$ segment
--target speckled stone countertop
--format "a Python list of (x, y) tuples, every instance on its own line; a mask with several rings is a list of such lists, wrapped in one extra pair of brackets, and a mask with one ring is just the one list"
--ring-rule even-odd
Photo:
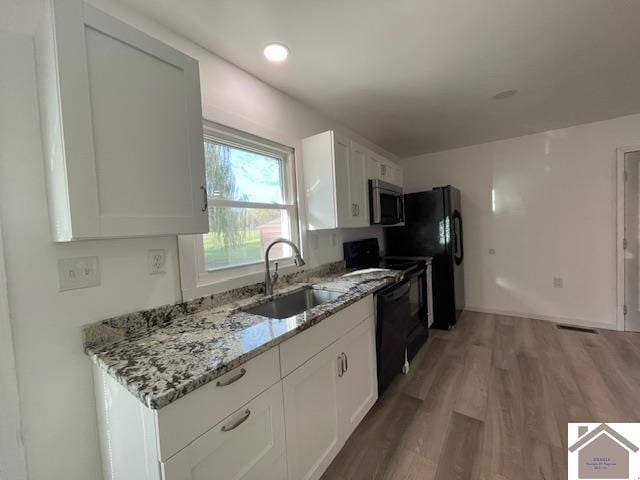
[(315, 307), (308, 311), (286, 319), (275, 319), (242, 312), (241, 308), (267, 302), (267, 298), (248, 287), (236, 293), (245, 297), (238, 299), (228, 296), (228, 302), (203, 308), (207, 303), (205, 299), (164, 307), (107, 320), (85, 327), (85, 349), (97, 365), (105, 370), (143, 403), (153, 409), (159, 409), (323, 320), (331, 315), (397, 280), (401, 272), (382, 269), (372, 269), (349, 273), (333, 271), (329, 269), (299, 282), (291, 281), (275, 290), (274, 298), (308, 286), (318, 289), (340, 292), (340, 296), (333, 301)]

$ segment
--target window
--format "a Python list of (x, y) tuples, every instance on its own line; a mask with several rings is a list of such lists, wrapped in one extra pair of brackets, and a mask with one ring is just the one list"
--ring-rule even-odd
[[(180, 237), (181, 272), (185, 296), (196, 296), (204, 293), (198, 287), (226, 281), (225, 289), (240, 285), (229, 284), (230, 279), (241, 277), (262, 272), (265, 250), (275, 238), (284, 237), (299, 245), (293, 149), (248, 134), (205, 122), (204, 135), (204, 146), (210, 234)], [(292, 254), (290, 247), (279, 243), (270, 250), (270, 260), (280, 259), (283, 266), (289, 264)], [(196, 261), (192, 268), (185, 267), (184, 262)], [(186, 290), (200, 290), (189, 295)]]

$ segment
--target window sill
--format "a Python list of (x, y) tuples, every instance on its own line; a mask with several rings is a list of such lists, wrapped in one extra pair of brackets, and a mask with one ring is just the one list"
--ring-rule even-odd
[[(241, 272), (240, 267), (205, 273), (199, 275), (196, 284), (190, 288), (182, 288), (183, 301), (190, 300), (208, 295), (220, 293), (233, 289), (264, 282), (265, 275), (264, 268), (264, 263), (250, 265), (255, 268), (248, 271), (243, 267)], [(285, 275), (303, 270), (296, 266), (291, 259), (278, 260), (279, 266), (278, 274)], [(274, 270), (273, 262), (271, 262), (270, 270), (272, 274)]]

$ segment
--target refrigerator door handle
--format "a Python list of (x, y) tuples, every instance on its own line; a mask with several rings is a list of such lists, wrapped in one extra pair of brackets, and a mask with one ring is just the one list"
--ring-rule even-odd
[(454, 258), (456, 266), (462, 263), (464, 257), (463, 234), (462, 218), (460, 212), (456, 209), (453, 213), (454, 251)]

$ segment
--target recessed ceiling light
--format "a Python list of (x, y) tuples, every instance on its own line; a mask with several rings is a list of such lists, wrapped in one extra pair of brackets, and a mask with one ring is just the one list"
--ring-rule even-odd
[(495, 94), (492, 98), (497, 100), (504, 99), (514, 96), (518, 91), (515, 89), (511, 89), (507, 90), (501, 91)]
[(272, 43), (267, 45), (264, 49), (264, 54), (267, 59), (272, 62), (280, 62), (284, 61), (288, 57), (289, 51), (287, 47), (283, 44), (279, 43)]

